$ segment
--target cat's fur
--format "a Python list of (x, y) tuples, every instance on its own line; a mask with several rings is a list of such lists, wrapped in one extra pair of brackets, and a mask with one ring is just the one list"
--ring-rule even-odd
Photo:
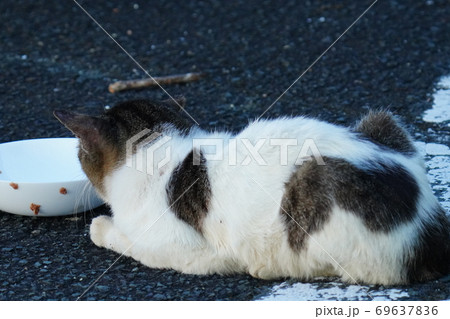
[[(101, 216), (94, 219), (90, 227), (92, 241), (97, 245), (132, 257), (150, 267), (175, 269), (184, 273), (199, 274), (248, 272), (253, 276), (266, 279), (289, 277), (305, 279), (326, 275), (339, 276), (345, 281), (384, 284), (401, 284), (435, 279), (448, 273), (450, 256), (449, 221), (430, 188), (423, 163), (408, 134), (388, 112), (372, 112), (353, 128), (346, 128), (303, 117), (255, 121), (237, 135), (224, 132), (208, 133), (194, 126), (182, 117), (174, 103), (140, 100), (122, 103), (108, 110), (100, 118), (63, 111), (55, 111), (56, 117), (80, 138), (79, 157), (84, 170), (101, 196), (112, 208), (112, 217)], [(151, 132), (169, 136), (170, 140), (153, 151), (154, 165), (163, 160), (170, 147), (170, 161), (150, 173), (130, 164), (132, 158), (159, 140), (145, 140)], [(223, 160), (210, 157), (216, 146), (194, 147), (193, 140), (206, 138), (224, 142)], [(298, 157), (304, 143), (313, 141), (321, 156)], [(293, 138), (299, 143), (285, 146), (287, 158), (280, 160), (280, 139)], [(143, 131), (149, 133), (137, 140), (130, 153), (126, 149), (127, 142)]]

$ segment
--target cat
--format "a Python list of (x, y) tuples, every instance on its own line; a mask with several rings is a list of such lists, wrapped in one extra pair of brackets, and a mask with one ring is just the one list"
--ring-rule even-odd
[(449, 274), (450, 255), (449, 220), (430, 188), (423, 162), (410, 136), (389, 111), (372, 111), (355, 126), (347, 128), (305, 117), (256, 120), (238, 134), (226, 132), (207, 132), (192, 124), (180, 111), (185, 100), (163, 101), (136, 100), (123, 102), (107, 110), (100, 116), (91, 116), (65, 111), (55, 111), (53, 115), (79, 138), (79, 159), (83, 169), (98, 193), (111, 208), (112, 216), (99, 216), (93, 219), (90, 229), (91, 240), (97, 245), (131, 257), (152, 268), (174, 269), (187, 274), (221, 274), (244, 273), (263, 279), (296, 278), (307, 281), (319, 276), (336, 276), (347, 282), (392, 285), (428, 281)]

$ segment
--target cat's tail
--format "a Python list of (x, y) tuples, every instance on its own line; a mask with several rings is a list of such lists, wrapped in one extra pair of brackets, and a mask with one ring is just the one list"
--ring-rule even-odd
[(450, 274), (450, 222), (443, 209), (438, 203), (433, 212), (433, 217), (425, 222), (419, 234), (418, 240), (415, 246), (410, 252), (406, 260), (406, 266), (407, 282), (412, 283), (433, 280)]
[(369, 114), (362, 118), (359, 123), (355, 126), (354, 130), (362, 135), (362, 137), (366, 138), (377, 144), (407, 155), (413, 155), (417, 153), (417, 151), (408, 132), (400, 125), (391, 112), (385, 111), (370, 111)]

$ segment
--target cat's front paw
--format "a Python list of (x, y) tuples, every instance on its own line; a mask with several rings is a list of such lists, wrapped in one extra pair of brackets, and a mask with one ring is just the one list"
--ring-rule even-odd
[(90, 227), (90, 237), (92, 241), (96, 245), (100, 247), (105, 247), (105, 237), (110, 228), (113, 226), (112, 219), (111, 217), (102, 215), (97, 217), (93, 219), (91, 224)]

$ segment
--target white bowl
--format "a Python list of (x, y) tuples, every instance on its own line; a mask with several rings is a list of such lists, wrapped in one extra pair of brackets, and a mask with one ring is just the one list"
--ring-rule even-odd
[(92, 209), (103, 204), (81, 168), (77, 155), (77, 148), (78, 142), (76, 138), (48, 138), (46, 139), (35, 139), (18, 141), (0, 144), (0, 210), (11, 213), (22, 215), (54, 216), (74, 214)]

